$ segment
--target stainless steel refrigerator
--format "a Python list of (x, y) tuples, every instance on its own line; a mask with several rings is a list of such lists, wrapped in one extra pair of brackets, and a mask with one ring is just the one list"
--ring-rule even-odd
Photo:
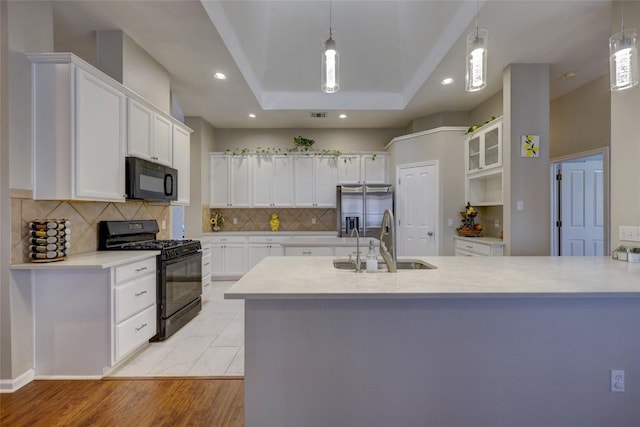
[(350, 184), (350, 185), (337, 185), (337, 229), (339, 237), (350, 237), (352, 233), (352, 229), (357, 228), (360, 236), (379, 238), (382, 218), (385, 210), (390, 208), (393, 212), (394, 200), (393, 187), (389, 184)]

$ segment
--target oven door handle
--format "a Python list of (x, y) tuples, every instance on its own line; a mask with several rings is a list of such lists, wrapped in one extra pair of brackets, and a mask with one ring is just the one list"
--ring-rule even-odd
[(164, 188), (165, 196), (171, 196), (173, 195), (174, 185), (174, 179), (172, 174), (171, 174), (166, 173), (164, 177)]

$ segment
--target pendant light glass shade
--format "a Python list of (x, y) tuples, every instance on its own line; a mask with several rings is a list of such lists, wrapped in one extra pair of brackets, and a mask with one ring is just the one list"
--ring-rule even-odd
[(488, 32), (486, 29), (478, 29), (467, 36), (466, 77), (465, 90), (471, 92), (477, 91), (486, 87), (487, 75), (487, 60)]
[(329, 39), (324, 44), (324, 50), (322, 56), (322, 75), (321, 88), (324, 93), (333, 93), (338, 92), (340, 86), (339, 75), (339, 54), (335, 46), (335, 42), (330, 34)]
[(637, 85), (639, 81), (638, 70), (637, 39), (637, 29), (627, 29), (610, 37), (609, 41), (610, 53), (610, 84), (612, 92), (626, 89)]

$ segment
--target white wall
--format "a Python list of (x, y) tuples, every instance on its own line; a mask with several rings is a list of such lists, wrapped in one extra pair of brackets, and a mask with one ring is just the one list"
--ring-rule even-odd
[(385, 129), (215, 129), (215, 151), (225, 151), (225, 149), (242, 148), (254, 149), (258, 147), (269, 147), (286, 149), (294, 147), (293, 138), (297, 136), (302, 136), (315, 140), (313, 148), (319, 150), (323, 149), (338, 150), (342, 152), (353, 151), (383, 151), (385, 146), (395, 137), (403, 134), (403, 130), (399, 128), (389, 128)]
[[(439, 255), (454, 255), (454, 243), (453, 238), (456, 234), (455, 228), (459, 225), (459, 212), (464, 205), (465, 196), (464, 185), (465, 174), (464, 165), (464, 127), (453, 130), (449, 128), (439, 128), (394, 139), (388, 148), (390, 155), (390, 176), (392, 184), (396, 182), (396, 167), (400, 165), (439, 160), (439, 222), (437, 231), (439, 243)], [(447, 227), (448, 218), (454, 219), (454, 227)]]
[(185, 117), (185, 124), (194, 130), (191, 136), (190, 167), (191, 180), (190, 185), (190, 206), (185, 208), (185, 236), (194, 238), (199, 237), (202, 233), (202, 210), (208, 208), (209, 188), (209, 152), (214, 151), (214, 129), (210, 124), (200, 117)]
[(578, 153), (609, 146), (611, 137), (611, 93), (609, 87), (609, 76), (606, 74), (566, 94), (553, 100), (550, 107), (550, 155), (551, 159)]
[[(549, 64), (512, 64), (504, 70), (503, 97), (504, 115), (503, 126), (503, 165), (505, 173), (504, 188), (504, 238), (507, 255), (549, 255), (549, 218), (550, 206), (549, 161), (550, 142), (549, 135)], [(540, 146), (539, 157), (534, 158), (521, 157), (520, 143), (521, 135), (540, 135)], [(517, 210), (517, 201), (523, 201), (523, 211)]]
[[(32, 190), (31, 172), (31, 66), (24, 53), (29, 52), (45, 52), (53, 50), (53, 22), (51, 2), (3, 2), (3, 17), (6, 21), (7, 34), (2, 37), (3, 49), (7, 49), (8, 54), (6, 66), (8, 91), (4, 93), (2, 103), (8, 107), (7, 122), (2, 124), (3, 140), (2, 158), (6, 160), (7, 144), (9, 157), (8, 187), (3, 175), (3, 212), (2, 219), (10, 217), (3, 214), (6, 207), (5, 190)], [(0, 344), (3, 356), (10, 352), (10, 357), (2, 359), (0, 373), (1, 379), (13, 379), (23, 374), (33, 367), (32, 325), (30, 304), (31, 300), (28, 290), (17, 286), (14, 274), (8, 273), (8, 261), (11, 257), (2, 255), (2, 274), (0, 282), (2, 299), (0, 303), (2, 314), (2, 332)], [(1, 238), (0, 243), (3, 255), (10, 250), (11, 238)], [(7, 221), (2, 221), (3, 231)], [(3, 169), (3, 174), (7, 175), (7, 171)]]
[[(622, 225), (633, 225), (640, 226), (640, 84), (632, 88), (618, 92), (611, 93), (611, 225), (612, 249), (620, 243), (618, 239), (618, 227)], [(640, 2), (628, 2), (624, 2), (625, 28), (640, 28)], [(612, 27), (618, 31), (620, 24), (620, 2), (614, 2), (613, 16)]]
[(119, 29), (111, 31), (98, 31), (96, 40), (97, 60), (97, 67), (110, 76), (152, 103), (167, 114), (171, 114), (170, 85), (170, 75), (167, 70), (125, 33)]

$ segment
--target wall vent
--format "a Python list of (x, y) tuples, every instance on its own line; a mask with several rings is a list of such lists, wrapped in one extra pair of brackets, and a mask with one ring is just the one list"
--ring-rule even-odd
[(310, 115), (311, 118), (326, 118), (326, 112), (311, 112)]

